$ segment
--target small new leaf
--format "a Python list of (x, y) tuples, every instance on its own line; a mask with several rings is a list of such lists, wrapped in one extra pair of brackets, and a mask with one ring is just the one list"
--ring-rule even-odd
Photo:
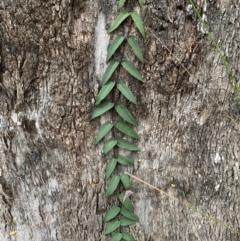
[(120, 177), (116, 175), (113, 175), (112, 178), (109, 183), (106, 195), (108, 196), (106, 197), (108, 197), (113, 194), (115, 190), (116, 190), (120, 180)]
[(133, 212), (131, 212), (128, 210), (123, 206), (122, 205), (120, 212), (123, 216), (131, 220), (138, 221), (139, 220), (137, 215)]
[(131, 189), (132, 185), (130, 180), (128, 176), (126, 174), (122, 174), (120, 177), (121, 181), (122, 182), (125, 189), (127, 190)]
[(122, 238), (123, 239), (127, 241), (135, 241), (134, 237), (129, 233), (127, 232), (122, 232), (123, 235)]
[(120, 10), (123, 6), (126, 1), (127, 0), (120, 0), (118, 4), (118, 10)]
[(125, 217), (124, 217), (120, 218), (119, 222), (120, 220), (120, 225), (123, 226), (128, 226), (133, 224), (139, 221), (129, 219)]
[(103, 148), (103, 153), (106, 154), (112, 149), (113, 149), (113, 147), (117, 145), (118, 141), (116, 139), (112, 138), (109, 139), (104, 143)]
[(101, 82), (101, 86), (102, 86), (107, 83), (108, 79), (109, 80), (113, 73), (115, 71), (119, 64), (119, 61), (115, 60), (114, 60), (110, 61), (110, 62), (104, 74)]
[(105, 235), (110, 233), (117, 229), (120, 225), (120, 221), (118, 219), (114, 219), (114, 221), (113, 219), (107, 227), (104, 233)]
[(132, 151), (139, 151), (139, 148), (134, 144), (130, 142), (129, 141), (122, 138), (117, 138), (117, 146), (124, 149)]
[(102, 86), (102, 87), (97, 96), (96, 100), (95, 105), (97, 105), (108, 95), (115, 85), (115, 82), (111, 81), (109, 82)]
[(115, 125), (115, 126), (118, 130), (131, 137), (136, 139), (140, 139), (139, 138), (137, 134), (129, 125), (122, 121), (118, 121)]
[(109, 110), (114, 106), (114, 103), (113, 103), (108, 100), (106, 100), (96, 107), (91, 116), (91, 119), (93, 119), (103, 114)]
[(118, 48), (122, 43), (124, 40), (124, 36), (125, 35), (121, 34), (117, 36), (112, 42), (109, 48), (107, 53), (107, 57), (106, 61), (110, 61), (109, 60)]
[(115, 206), (112, 206), (106, 214), (104, 218), (104, 222), (107, 222), (116, 217), (120, 211), (120, 207), (116, 206), (118, 205), (113, 205)]
[(124, 11), (122, 12), (121, 12), (117, 18), (115, 20), (108, 31), (108, 33), (109, 33), (113, 31), (127, 18), (130, 14), (128, 11)]
[(133, 196), (133, 192), (130, 190), (126, 190), (123, 200), (124, 202), (125, 200), (125, 199), (131, 196), (132, 194)]
[(139, 45), (138, 44), (138, 43), (134, 37), (133, 36), (129, 36), (127, 39), (128, 42), (132, 49), (134, 53), (138, 58), (141, 62), (144, 62), (143, 55)]
[(117, 85), (117, 89), (130, 101), (135, 104), (137, 104), (136, 98), (135, 97), (131, 91), (128, 87), (123, 81), (119, 81), (119, 83)]
[(139, 31), (142, 35), (145, 39), (145, 33), (144, 29), (143, 22), (139, 14), (135, 11), (134, 10), (131, 14), (131, 16), (135, 24)]
[(141, 75), (134, 65), (130, 62), (126, 60), (125, 59), (122, 63), (123, 68), (127, 70), (132, 76), (141, 81), (144, 82), (144, 81)]
[(97, 144), (108, 132), (112, 129), (113, 125), (110, 121), (107, 121), (106, 123), (101, 126), (99, 130), (96, 138), (94, 142), (94, 144)]
[(130, 199), (128, 198), (127, 198), (123, 201), (125, 194), (125, 192), (124, 192), (120, 194), (119, 197), (120, 202), (122, 203), (125, 208), (132, 212), (134, 211), (134, 208), (132, 204)]
[(106, 170), (106, 173), (105, 178), (108, 179), (114, 170), (116, 166), (117, 162), (117, 159), (113, 158), (111, 158), (108, 162)]
[(120, 241), (122, 238), (123, 234), (118, 232), (116, 233), (112, 236), (112, 237), (110, 241)]
[(119, 155), (117, 158), (118, 163), (122, 164), (123, 165), (134, 165), (134, 163), (132, 159)]
[(116, 111), (123, 119), (131, 124), (136, 125), (138, 124), (130, 112), (123, 104), (120, 103), (116, 105), (115, 108)]

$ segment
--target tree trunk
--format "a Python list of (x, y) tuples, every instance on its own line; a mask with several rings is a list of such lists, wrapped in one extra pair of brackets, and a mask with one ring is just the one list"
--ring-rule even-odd
[[(107, 30), (117, 14), (117, 1), (101, 1), (59, 0), (43, 1), (38, 0), (20, 1), (3, 0), (0, 4), (1, 23), (0, 28), (0, 53), (1, 57), (0, 92), (0, 240), (37, 241), (80, 241), (110, 240), (103, 233), (104, 229), (103, 218), (112, 200), (106, 199), (106, 189), (107, 183), (104, 178), (107, 159), (101, 155), (101, 145), (94, 146), (93, 141), (101, 120), (89, 121), (101, 78), (106, 67), (105, 59), (108, 45), (113, 35), (107, 34)], [(204, 31), (188, 1), (146, 0), (142, 14), (147, 35), (145, 40), (140, 40), (146, 61), (144, 65), (138, 64), (146, 81), (144, 84), (137, 84), (133, 90), (137, 95), (139, 104), (134, 110), (135, 116), (139, 123), (137, 130), (140, 136), (139, 146), (141, 151), (133, 155), (135, 165), (129, 172), (169, 193), (175, 197), (227, 223), (233, 228), (238, 229), (240, 217), (239, 212), (239, 166), (240, 144), (239, 125), (240, 107), (232, 92), (229, 75), (218, 54)], [(237, 235), (219, 224), (209, 220), (134, 180), (133, 184), (135, 213), (139, 216), (140, 222), (129, 228), (137, 241), (222, 240), (240, 240)], [(240, 43), (239, 20), (239, 10), (240, 4), (222, 0), (210, 1), (199, 0), (197, 6), (208, 25), (233, 70), (234, 75), (239, 79), (239, 51)], [(232, 121), (226, 114), (231, 115)]]

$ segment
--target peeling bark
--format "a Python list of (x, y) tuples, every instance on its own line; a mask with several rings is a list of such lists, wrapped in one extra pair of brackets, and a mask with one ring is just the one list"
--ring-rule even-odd
[[(110, 36), (105, 32), (117, 14), (115, 1), (78, 1), (74, 0), (28, 1), (11, 1), (5, 0), (0, 3), (0, 28), (0, 141), (0, 240), (9, 241), (14, 239), (19, 241), (80, 240), (109, 240), (102, 234), (104, 229), (103, 217), (113, 199), (106, 200), (106, 183), (104, 176), (107, 159), (101, 155), (101, 147), (92, 144), (101, 120), (89, 121), (101, 77), (106, 67), (105, 57)], [(239, 127), (226, 116), (225, 111), (238, 123), (240, 108), (232, 93), (230, 79), (215, 50), (187, 1), (146, 1), (142, 16), (146, 27), (147, 38), (140, 41), (146, 61), (144, 65), (135, 62), (141, 70), (146, 81), (143, 85), (133, 81), (126, 75), (132, 88), (138, 98), (139, 106), (129, 106), (139, 123), (137, 130), (140, 136), (139, 146), (142, 151), (132, 155), (136, 165), (128, 171), (174, 196), (227, 223), (232, 227), (238, 229), (239, 225), (239, 162), (240, 142)], [(140, 223), (129, 227), (138, 241), (221, 240), (239, 240), (238, 236), (218, 224), (207, 220), (169, 199), (133, 180), (135, 212), (140, 216)], [(239, 31), (239, 2), (218, 0), (210, 1), (197, 1), (200, 10), (233, 70), (234, 75), (239, 79), (240, 36)], [(179, 59), (173, 57), (162, 43)], [(221, 108), (212, 101), (211, 96), (217, 101)], [(10, 231), (17, 231), (16, 235), (10, 235)], [(191, 75), (181, 66), (187, 68)], [(155, 34), (162, 42), (157, 40)]]

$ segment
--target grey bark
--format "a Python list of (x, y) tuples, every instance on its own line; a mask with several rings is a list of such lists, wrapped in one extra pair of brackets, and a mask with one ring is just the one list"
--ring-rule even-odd
[[(13, 1), (3, 0), (0, 4), (1, 25), (0, 34), (1, 46), (0, 107), (0, 240), (37, 241), (109, 240), (103, 234), (104, 227), (103, 218), (113, 199), (106, 199), (105, 194), (107, 185), (104, 176), (107, 159), (101, 155), (101, 147), (92, 144), (101, 120), (90, 121), (89, 116), (93, 109), (99, 82), (106, 66), (105, 62), (107, 47), (111, 37), (106, 30), (116, 16), (116, 1), (58, 1)], [(147, 62), (143, 65), (135, 62), (141, 70), (146, 81), (143, 85), (132, 81), (132, 87), (138, 98), (139, 105), (131, 108), (139, 122), (137, 130), (140, 136), (139, 146), (142, 150), (132, 156), (135, 162), (134, 168), (128, 171), (174, 196), (227, 223), (232, 227), (238, 229), (240, 220), (239, 211), (239, 125), (240, 107), (233, 95), (227, 71), (187, 1), (162, 1), (146, 1), (142, 15), (144, 20), (147, 36), (145, 40), (139, 39)], [(140, 219), (139, 223), (129, 228), (138, 241), (220, 240), (239, 240), (238, 236), (218, 224), (207, 220), (157, 192), (133, 180), (133, 189), (135, 193), (132, 199)], [(201, 1), (197, 2), (202, 15), (206, 20), (233, 70), (234, 75), (239, 79), (239, 58), (240, 54), (239, 11), (240, 4), (233, 1)], [(166, 45), (178, 59), (172, 56), (162, 43)], [(236, 124), (227, 117), (226, 113), (233, 117)], [(190, 76), (180, 64), (184, 65), (190, 72)], [(212, 99), (218, 101), (220, 108)]]

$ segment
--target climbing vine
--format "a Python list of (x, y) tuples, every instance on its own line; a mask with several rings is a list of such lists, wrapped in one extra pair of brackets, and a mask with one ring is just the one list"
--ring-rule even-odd
[(201, 23), (208, 36), (212, 43), (212, 44), (217, 52), (222, 62), (226, 68), (229, 75), (231, 79), (231, 86), (235, 96), (238, 102), (240, 103), (240, 87), (236, 77), (234, 75), (232, 69), (230, 65), (226, 59), (224, 55), (212, 34), (209, 29), (207, 25), (204, 21), (196, 7), (193, 1), (194, 0), (189, 0), (190, 3), (194, 11)]
[[(132, 50), (133, 55), (135, 55), (139, 61), (144, 62), (142, 51), (135, 37), (131, 34), (138, 31), (143, 38), (145, 34), (143, 23), (138, 10), (143, 8), (143, 0), (138, 0), (138, 3), (134, 3), (134, 1), (120, 0), (118, 6), (119, 14), (112, 24), (108, 31), (108, 34), (120, 29), (127, 29), (128, 30), (116, 34), (108, 49), (106, 61), (108, 65), (100, 83), (100, 89), (95, 101), (95, 108), (91, 116), (91, 120), (101, 116), (107, 112), (111, 113), (111, 119), (102, 125), (98, 132), (94, 142), (96, 144), (103, 140), (103, 154), (107, 157), (108, 161), (106, 169), (105, 178), (109, 180), (107, 189), (106, 196), (109, 197), (119, 191), (118, 197), (119, 201), (117, 205), (113, 205), (107, 212), (104, 218), (106, 223), (105, 235), (111, 235), (111, 241), (124, 240), (134, 240), (134, 237), (129, 232), (123, 231), (123, 227), (131, 225), (138, 222), (138, 218), (134, 211), (133, 205), (129, 197), (132, 193), (131, 189), (132, 185), (129, 176), (120, 172), (122, 166), (133, 166), (133, 160), (127, 156), (120, 155), (119, 152), (122, 149), (130, 151), (139, 151), (139, 149), (135, 142), (139, 138), (133, 127), (138, 125), (136, 120), (125, 103), (120, 103), (121, 95), (130, 103), (136, 105), (137, 101), (126, 80), (121, 79), (121, 74), (125, 71), (128, 73), (129, 77), (134, 78), (138, 81), (143, 82), (143, 77), (133, 63), (126, 57), (126, 45), (129, 45)], [(111, 134), (111, 138), (107, 139), (109, 131)], [(133, 26), (138, 30), (133, 32)]]

